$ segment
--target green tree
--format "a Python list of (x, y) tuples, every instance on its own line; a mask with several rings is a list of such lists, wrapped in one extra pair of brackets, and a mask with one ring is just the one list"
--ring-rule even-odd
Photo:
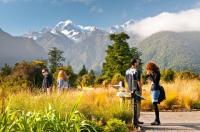
[(78, 75), (80, 76), (78, 77), (80, 77), (88, 73), (87, 69), (86, 68), (84, 64)]
[(0, 71), (1, 71), (0, 74), (0, 75), (5, 77), (6, 76), (10, 75), (10, 74), (12, 70), (12, 69), (6, 62), (3, 67), (2, 67)]
[(108, 48), (106, 52), (107, 54), (105, 59), (105, 63), (103, 63), (103, 76), (108, 79), (112, 79), (113, 76), (117, 73), (124, 75), (127, 68), (128, 69), (130, 66), (130, 60), (133, 58), (138, 58), (142, 55), (141, 54), (136, 48), (130, 48), (126, 40), (129, 39), (129, 36), (123, 32), (122, 33), (116, 34), (111, 34), (110, 36), (110, 40), (113, 41), (113, 44), (108, 46)]
[(94, 85), (94, 82), (96, 78), (94, 70), (90, 70), (89, 74), (90, 78), (90, 84), (93, 85)]
[(14, 80), (19, 83), (20, 86), (21, 81), (23, 84), (23, 82), (27, 83), (27, 86), (31, 87), (29, 88), (36, 87), (41, 87), (42, 83), (43, 76), (42, 76), (41, 72), (44, 67), (40, 65), (33, 63), (35, 62), (30, 62), (22, 61), (24, 62), (17, 63), (14, 67), (10, 77)]
[(65, 61), (65, 57), (64, 59), (63, 54), (64, 52), (55, 47), (53, 47), (53, 48), (49, 50), (48, 55), (49, 56), (48, 59), (51, 73), (54, 73), (58, 67), (62, 66), (64, 61)]

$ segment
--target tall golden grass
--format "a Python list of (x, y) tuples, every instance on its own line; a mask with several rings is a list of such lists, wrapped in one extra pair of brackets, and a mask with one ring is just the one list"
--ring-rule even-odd
[(119, 98), (116, 96), (116, 92), (118, 92), (114, 89), (105, 89), (99, 88), (101, 89), (97, 89), (78, 91), (69, 91), (64, 93), (60, 95), (56, 93), (57, 92), (51, 94), (53, 95), (47, 96), (48, 95), (42, 93), (40, 94), (35, 94), (23, 91), (16, 94), (7, 94), (6, 104), (9, 105), (10, 108), (14, 110), (22, 110), (26, 112), (31, 111), (39, 112), (41, 113), (50, 105), (57, 111), (62, 115), (71, 110), (71, 108), (76, 101), (80, 98), (79, 107), (78, 105), (78, 110), (82, 113), (88, 118), (94, 120), (108, 120), (111, 118), (117, 118), (122, 119), (126, 121), (131, 121), (132, 114), (131, 113), (131, 109), (124, 105), (123, 108), (120, 104)]
[[(91, 88), (91, 90), (75, 91), (69, 91), (59, 95), (57, 93), (53, 93), (51, 96), (47, 96), (47, 95), (43, 93), (37, 94), (25, 91), (22, 91), (18, 93), (11, 93), (7, 92), (6, 97), (6, 104), (9, 105), (11, 109), (16, 110), (43, 112), (50, 104), (55, 110), (64, 115), (65, 113), (69, 111), (78, 98), (81, 98), (79, 103), (78, 110), (84, 114), (87, 117), (94, 120), (107, 120), (111, 118), (118, 118), (122, 119), (126, 121), (131, 121), (132, 113), (130, 105), (125, 105), (121, 106), (120, 103), (119, 97), (116, 96), (117, 90), (112, 88), (108, 89), (100, 88), (95, 89)], [(187, 110), (191, 110), (194, 103), (200, 102), (200, 81), (196, 80), (181, 80), (177, 79), (171, 83), (167, 83), (161, 82), (166, 91), (166, 95), (167, 99), (159, 105), (162, 110), (177, 110), (182, 109)], [(150, 94), (150, 85), (148, 84), (143, 86), (143, 95), (148, 100), (142, 101), (142, 110), (151, 110), (152, 108)], [(0, 107), (2, 107), (2, 100), (0, 103)]]
[[(166, 100), (164, 101), (160, 104), (160, 108), (166, 110), (178, 110), (182, 109), (187, 110), (191, 110), (194, 103), (195, 103), (200, 101), (200, 81), (198, 80), (184, 80), (176, 79), (174, 82), (170, 83), (161, 82), (161, 85), (165, 88), (166, 94)], [(142, 102), (142, 106), (143, 110), (147, 110), (151, 109), (151, 104), (150, 106), (151, 101), (150, 96), (150, 85), (145, 85), (143, 88), (143, 93), (146, 98), (147, 96), (147, 100)]]

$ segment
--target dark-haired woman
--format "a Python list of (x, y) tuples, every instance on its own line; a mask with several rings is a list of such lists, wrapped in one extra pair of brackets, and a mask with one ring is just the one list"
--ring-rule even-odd
[(159, 67), (154, 63), (153, 62), (149, 62), (146, 66), (146, 73), (148, 78), (151, 82), (152, 83), (151, 88), (151, 94), (153, 106), (155, 113), (155, 117), (156, 117), (154, 121), (154, 122), (151, 123), (151, 125), (160, 125), (159, 111), (158, 106), (158, 98), (160, 94), (160, 89), (159, 91), (160, 87), (159, 83), (160, 81), (160, 75), (161, 77)]

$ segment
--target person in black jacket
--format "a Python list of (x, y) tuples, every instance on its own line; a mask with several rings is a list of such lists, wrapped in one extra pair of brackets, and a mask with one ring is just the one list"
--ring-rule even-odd
[(46, 92), (47, 95), (51, 95), (50, 94), (52, 90), (53, 82), (52, 76), (49, 74), (48, 69), (43, 69), (42, 72), (43, 77), (44, 76), (42, 84), (43, 91)]
[(151, 92), (153, 107), (155, 111), (155, 117), (156, 115), (155, 121), (150, 124), (153, 125), (160, 125), (159, 111), (158, 106), (158, 102), (159, 104), (158, 100), (160, 93), (160, 78), (161, 76), (159, 68), (155, 63), (151, 62), (149, 62), (146, 66), (147, 77), (151, 82)]

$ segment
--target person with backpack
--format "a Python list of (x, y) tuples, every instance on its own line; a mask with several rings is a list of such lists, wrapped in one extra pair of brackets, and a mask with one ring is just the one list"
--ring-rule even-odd
[(52, 90), (53, 84), (53, 79), (51, 75), (49, 74), (48, 69), (44, 68), (46, 69), (42, 69), (43, 80), (42, 85), (43, 91), (46, 92), (47, 95), (50, 95)]
[(141, 98), (138, 96), (136, 95), (141, 95), (142, 91), (141, 80), (140, 82), (141, 75), (139, 69), (138, 71), (139, 61), (138, 59), (132, 59), (131, 62), (131, 69), (130, 67), (127, 71), (126, 69), (126, 81), (128, 85), (128, 92), (131, 92), (133, 99), (133, 109), (134, 107), (133, 112), (134, 110), (133, 117), (133, 126), (137, 129), (139, 126), (139, 124), (143, 124), (143, 122), (139, 121), (140, 114)]
[(159, 102), (160, 90), (160, 78), (161, 76), (159, 68), (155, 63), (151, 62), (149, 62), (146, 66), (146, 71), (147, 77), (151, 82), (151, 94), (153, 106), (155, 113), (155, 118), (154, 122), (151, 123), (151, 125), (160, 125), (160, 121), (159, 114), (158, 104), (161, 102)]

